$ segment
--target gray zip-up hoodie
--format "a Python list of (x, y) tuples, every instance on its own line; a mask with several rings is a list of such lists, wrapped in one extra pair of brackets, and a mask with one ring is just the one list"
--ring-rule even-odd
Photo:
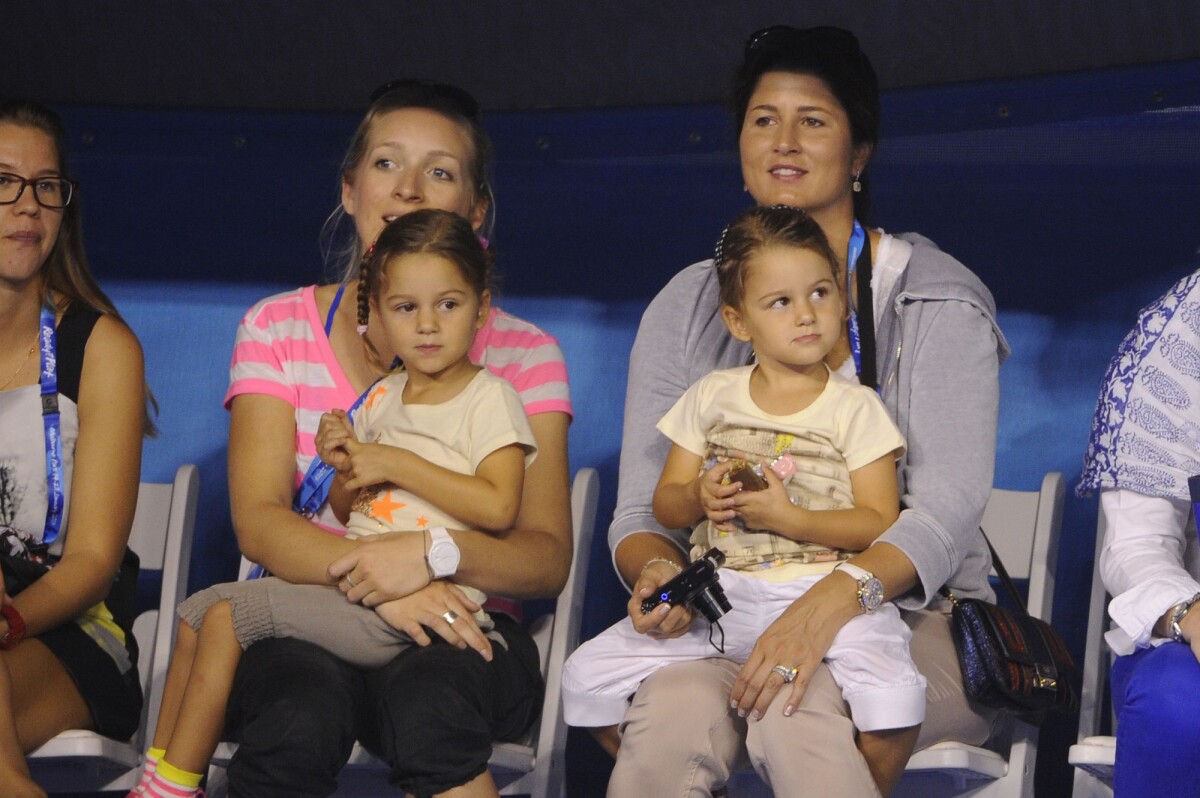
[[(995, 598), (987, 581), (991, 559), (977, 529), (992, 486), (999, 397), (998, 368), (1010, 350), (996, 322), (994, 302), (986, 286), (964, 266), (918, 234), (900, 234), (913, 248), (909, 262), (893, 289), (877, 333), (877, 371), (884, 401), (908, 443), (898, 470), (903, 513), (879, 539), (896, 546), (912, 561), (919, 575), (919, 586), (896, 600), (901, 607), (912, 609), (929, 605), (944, 584), (963, 597)], [(630, 359), (617, 504), (608, 539), (612, 552), (627, 535), (647, 531), (666, 536), (687, 552), (687, 530), (667, 530), (653, 519), (652, 496), (671, 443), (654, 426), (691, 384), (714, 369), (745, 365), (751, 357), (750, 346), (730, 337), (719, 314), (717, 279), (710, 260), (695, 264), (678, 273), (650, 304), (642, 318)]]

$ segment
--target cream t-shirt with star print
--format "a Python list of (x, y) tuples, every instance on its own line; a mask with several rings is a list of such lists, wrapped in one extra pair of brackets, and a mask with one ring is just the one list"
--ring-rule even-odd
[[(536, 443), (518, 393), (507, 381), (481, 369), (457, 396), (440, 404), (406, 404), (402, 397), (408, 374), (400, 372), (385, 377), (373, 387), (354, 418), (354, 428), (359, 441), (376, 442), (409, 450), (434, 465), (472, 476), (483, 459), (504, 446), (519, 445), (525, 450), (525, 468), (536, 458)], [(353, 539), (390, 532), (405, 531), (422, 532), (433, 527), (466, 528), (454, 515), (395, 485), (383, 484), (362, 489), (354, 501), (346, 535)], [(486, 599), (483, 593), (469, 586), (459, 585), (480, 606)]]

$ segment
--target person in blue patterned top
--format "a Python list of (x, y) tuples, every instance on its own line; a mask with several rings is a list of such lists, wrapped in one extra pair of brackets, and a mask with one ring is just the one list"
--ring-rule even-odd
[(1111, 676), (1112, 700), (1119, 726), (1114, 774), (1114, 792), (1124, 798), (1194, 796), (1200, 788), (1200, 761), (1194, 755), (1200, 743), (1200, 612), (1190, 611), (1200, 598), (1200, 555), (1188, 479), (1200, 473), (1200, 269), (1179, 280), (1163, 296), (1143, 309), (1112, 359), (1101, 388), (1079, 489), (1080, 496), (1098, 491), (1105, 527), (1099, 574), (1113, 598), (1108, 608), (1113, 627), (1105, 636), (1116, 657)]

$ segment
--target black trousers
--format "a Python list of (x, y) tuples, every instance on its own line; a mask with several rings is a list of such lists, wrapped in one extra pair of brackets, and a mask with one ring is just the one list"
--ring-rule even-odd
[(227, 736), (240, 744), (228, 771), (230, 794), (236, 798), (322, 798), (336, 791), (336, 778), (357, 739), (390, 765), (389, 782), (421, 798), (470, 782), (485, 770), (493, 741), (519, 740), (540, 713), (543, 688), (536, 647), (524, 629), (504, 615), (495, 615), (496, 627), (508, 644), (507, 650), (493, 641), (493, 661), (488, 663), (474, 651), (455, 648), (435, 637), (432, 646), (408, 648), (387, 665), (373, 672), (361, 672), (314, 645), (289, 638), (263, 640), (249, 647), (239, 665), (227, 713)]

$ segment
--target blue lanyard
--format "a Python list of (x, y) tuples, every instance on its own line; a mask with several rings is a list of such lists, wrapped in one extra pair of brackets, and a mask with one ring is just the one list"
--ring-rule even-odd
[[(294, 511), (310, 519), (314, 517), (327, 500), (335, 470), (315, 454), (295, 495), (292, 506)], [(352, 422), (355, 413), (365, 400), (376, 383), (372, 383), (347, 411), (348, 417)]]
[[(864, 230), (858, 221), (854, 220), (852, 234), (849, 241), (847, 260), (847, 281), (846, 285), (847, 299), (853, 296), (852, 288), (854, 281), (858, 261), (863, 249), (865, 237)], [(861, 374), (862, 370), (861, 340), (858, 317), (852, 303), (848, 302), (850, 309), (848, 328), (849, 341), (856, 372)]]
[(60, 415), (58, 403), (55, 314), (50, 308), (43, 307), (41, 311), (39, 339), (40, 347), (40, 384), (46, 458), (47, 487), (48, 491), (47, 518), (42, 540), (42, 545), (48, 545), (56, 539), (61, 528), (64, 505), (64, 485)]

